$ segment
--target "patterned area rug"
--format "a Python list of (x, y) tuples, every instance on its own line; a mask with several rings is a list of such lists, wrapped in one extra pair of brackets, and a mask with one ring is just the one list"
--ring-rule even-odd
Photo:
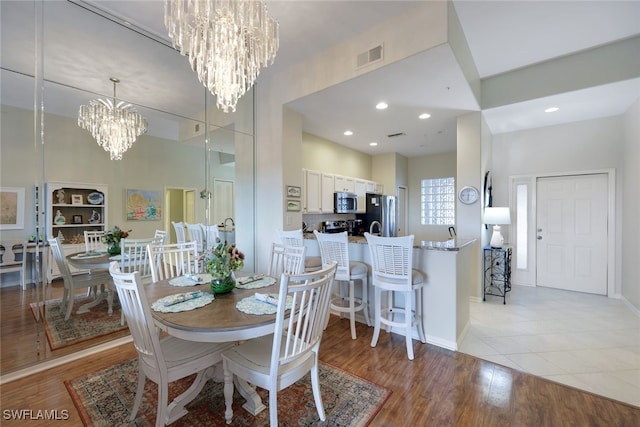
[[(391, 394), (390, 390), (325, 364), (321, 364), (319, 372), (323, 402), (327, 419), (324, 423), (319, 420), (314, 401), (309, 375), (288, 388), (278, 393), (278, 416), (279, 426), (367, 426)], [(135, 395), (137, 380), (137, 359), (133, 359), (66, 382), (65, 383), (85, 426), (109, 426), (122, 425), (151, 426), (155, 425), (157, 398), (157, 385), (150, 380), (146, 380), (144, 397), (135, 421), (129, 423), (128, 419)], [(178, 420), (171, 426), (225, 426), (223, 384), (209, 381), (196, 399), (187, 406), (189, 413)], [(241, 407), (245, 400), (236, 391), (233, 406), (234, 414), (232, 426), (269, 426), (269, 407), (256, 416), (252, 416)], [(169, 401), (187, 389), (194, 377), (192, 376), (169, 384)], [(268, 407), (268, 391), (257, 388), (263, 402)]]
[[(121, 313), (120, 306), (116, 298), (113, 303), (113, 313), (108, 315), (108, 301), (103, 301), (86, 313), (77, 314), (78, 308), (82, 305), (93, 301), (93, 297), (76, 296), (72, 313), (69, 320), (64, 320), (64, 313), (61, 307), (61, 299), (45, 300), (45, 332), (51, 349), (54, 350), (126, 329), (127, 325), (121, 326)], [(35, 318), (36, 303), (30, 303), (31, 309)], [(40, 308), (42, 314), (42, 302)]]

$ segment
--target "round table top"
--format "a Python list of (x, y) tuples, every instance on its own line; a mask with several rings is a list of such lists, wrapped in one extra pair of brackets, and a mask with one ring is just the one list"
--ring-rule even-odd
[(66, 256), (68, 263), (77, 268), (84, 269), (108, 269), (111, 261), (110, 259), (111, 255), (107, 252), (99, 253), (99, 256), (90, 256), (82, 257), (88, 253), (84, 252), (76, 252), (78, 253), (73, 253)]
[[(244, 298), (255, 295), (256, 291), (263, 293), (279, 293), (279, 282), (261, 289), (234, 289), (229, 293), (216, 295), (213, 302), (205, 306), (188, 311), (173, 313), (151, 312), (158, 326), (172, 335), (195, 341), (216, 342), (224, 342), (254, 338), (272, 333), (275, 325), (275, 314), (267, 315), (255, 315), (243, 313), (236, 308), (236, 303)], [(211, 292), (209, 284), (205, 284), (187, 287), (178, 287), (170, 285), (168, 279), (145, 285), (146, 297), (150, 305), (159, 299), (169, 295), (186, 292), (195, 291)]]

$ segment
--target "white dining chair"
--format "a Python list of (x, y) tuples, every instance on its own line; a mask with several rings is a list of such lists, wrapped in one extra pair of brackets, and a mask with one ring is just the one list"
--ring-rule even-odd
[(200, 272), (200, 265), (196, 241), (162, 245), (148, 245), (148, 255), (150, 266), (152, 281), (155, 282), (162, 280), (180, 276), (187, 274), (195, 274)]
[(236, 343), (208, 343), (183, 340), (169, 335), (160, 339), (160, 332), (154, 322), (149, 304), (138, 272), (127, 273), (121, 272), (119, 264), (115, 261), (111, 263), (109, 271), (112, 277), (138, 356), (138, 383), (134, 402), (129, 421), (134, 421), (142, 400), (146, 377), (158, 385), (158, 397), (155, 426), (169, 425), (187, 413), (184, 411), (176, 411), (172, 413), (173, 406), (168, 405), (168, 384), (197, 373), (191, 387), (184, 392), (196, 395), (200, 392), (204, 383), (201, 378), (212, 374), (215, 365), (221, 362), (222, 352), (233, 347)]
[(1, 274), (13, 272), (19, 273), (20, 284), (23, 290), (26, 290), (26, 257), (27, 241), (19, 240), (8, 240), (0, 242), (0, 272)]
[[(331, 310), (340, 313), (348, 313), (350, 321), (351, 337), (356, 340), (355, 313), (362, 310), (367, 327), (371, 325), (368, 306), (368, 268), (365, 263), (357, 261), (350, 261), (349, 256), (348, 234), (346, 231), (341, 233), (321, 233), (314, 231), (320, 250), (323, 268), (334, 262), (338, 264), (335, 280), (337, 285), (347, 284), (347, 290), (339, 289), (339, 293), (332, 298), (330, 306)], [(355, 288), (355, 281), (359, 281), (361, 291), (360, 297), (356, 297)]]
[[(277, 230), (282, 244), (292, 246), (304, 246), (304, 235), (302, 229), (298, 229), (294, 230)], [(308, 256), (308, 254), (305, 258), (305, 271), (311, 271), (320, 269), (322, 266), (322, 261), (320, 256)]]
[(186, 234), (186, 228), (184, 223), (182, 222), (173, 222), (172, 220), (172, 224), (176, 235), (176, 239), (177, 243), (183, 243), (187, 241)]
[(220, 241), (219, 226), (214, 224), (215, 225), (203, 225), (205, 236), (205, 251), (210, 252)]
[[(407, 351), (409, 360), (414, 360), (413, 343), (413, 326), (417, 329), (419, 339), (422, 343), (426, 343), (423, 325), (422, 314), (423, 303), (422, 290), (425, 284), (424, 273), (413, 268), (413, 235), (398, 237), (382, 237), (364, 233), (370, 252), (372, 267), (372, 281), (375, 291), (374, 303), (375, 307), (374, 324), (374, 331), (371, 343), (372, 348), (376, 346), (382, 324), (387, 325), (387, 331), (394, 327), (404, 329)], [(404, 306), (396, 306), (394, 297), (396, 293), (403, 295)], [(386, 307), (382, 308), (382, 295), (384, 291), (388, 295)], [(394, 316), (402, 314), (402, 319), (397, 321)]]
[(103, 230), (90, 230), (92, 231), (85, 230), (84, 233), (85, 251), (88, 252), (106, 251), (106, 246), (103, 242), (102, 239), (105, 233)]
[(290, 274), (299, 274), (304, 272), (304, 262), (306, 249), (305, 247), (284, 245), (273, 241), (272, 245), (268, 275), (277, 278), (283, 273)]
[[(278, 426), (277, 401), (277, 391), (287, 388), (310, 372), (315, 405), (322, 422), (326, 419), (321, 396), (318, 372), (318, 353), (328, 312), (329, 299), (337, 265), (333, 265), (317, 271), (300, 274), (282, 274), (280, 281), (274, 334), (246, 341), (222, 353), (224, 374), (225, 417), (227, 424), (231, 423), (233, 415), (232, 404), (234, 385), (233, 381), (234, 375), (240, 379), (269, 391), (269, 409), (270, 423), (272, 427)], [(285, 315), (285, 313), (295, 313), (295, 315)]]
[(68, 320), (71, 316), (76, 290), (84, 288), (97, 290), (101, 288), (103, 292), (107, 292), (108, 309), (108, 313), (111, 314), (113, 310), (113, 283), (109, 275), (107, 270), (98, 270), (93, 272), (80, 274), (71, 274), (65, 255), (61, 248), (59, 239), (57, 237), (48, 239), (50, 249), (59, 271), (62, 278), (64, 287), (61, 305), (65, 313), (65, 320)]
[(185, 223), (189, 235), (188, 240), (197, 242), (197, 247), (198, 253), (203, 253), (205, 246), (205, 237), (204, 230), (202, 224), (198, 223), (191, 224), (189, 223)]
[(167, 231), (159, 229), (156, 229), (154, 235), (154, 239), (161, 239), (158, 244), (168, 244), (169, 234)]

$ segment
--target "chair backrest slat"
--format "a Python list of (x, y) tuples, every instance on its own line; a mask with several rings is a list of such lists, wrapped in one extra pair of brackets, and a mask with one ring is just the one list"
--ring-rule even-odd
[(282, 273), (293, 274), (303, 273), (304, 269), (304, 265), (306, 249), (304, 246), (292, 246), (284, 245), (273, 241), (272, 245), (269, 271), (268, 275), (272, 277), (279, 277)]
[(187, 241), (186, 236), (186, 231), (185, 224), (182, 222), (173, 222), (172, 220), (172, 224), (174, 228), (176, 235), (177, 243), (183, 243)]
[(26, 261), (26, 254), (27, 242), (22, 240), (8, 240), (0, 242), (0, 267), (3, 271), (7, 271), (11, 268), (12, 271), (18, 271), (18, 269), (14, 269), (11, 267), (22, 266)]
[(151, 265), (149, 261), (149, 253), (147, 249), (148, 245), (157, 245), (162, 244), (164, 237), (156, 237), (144, 239), (132, 239), (126, 238), (121, 240), (120, 268), (124, 273), (131, 273), (137, 270), (140, 274), (140, 279), (143, 283), (147, 283), (151, 281)]
[(199, 253), (203, 252), (205, 248), (205, 236), (204, 232), (203, 225), (198, 223), (196, 224), (185, 224), (189, 234), (189, 241), (196, 241), (197, 245), (197, 249)]
[(84, 230), (85, 251), (87, 252), (98, 251), (106, 249), (106, 245), (103, 243), (102, 239), (105, 233), (105, 232), (101, 230), (97, 231), (90, 231)]
[(327, 266), (334, 262), (338, 263), (336, 276), (336, 280), (342, 281), (345, 280), (350, 280), (350, 264), (348, 248), (348, 232), (334, 233), (321, 233), (315, 230), (314, 231), (314, 236), (315, 234), (319, 246), (323, 267)]
[(152, 281), (154, 282), (180, 276), (187, 274), (194, 274), (200, 272), (200, 263), (196, 241), (162, 245), (148, 245), (148, 254), (151, 271)]
[[(312, 272), (300, 274), (281, 274), (278, 305), (271, 361), (271, 376), (275, 378), (280, 367), (296, 360), (311, 351), (317, 352), (321, 341), (329, 310), (331, 290), (335, 276), (336, 263), (325, 268)], [(286, 312), (290, 313), (289, 318), (284, 317)]]
[(281, 240), (281, 243), (288, 246), (304, 246), (303, 232), (302, 229), (296, 229), (298, 230), (279, 231), (279, 235)]
[(372, 276), (376, 276), (397, 281), (399, 285), (411, 290), (412, 280), (412, 273), (413, 259), (412, 261), (414, 235), (398, 237), (381, 237), (365, 233), (365, 237), (367, 241), (370, 252), (372, 267)]

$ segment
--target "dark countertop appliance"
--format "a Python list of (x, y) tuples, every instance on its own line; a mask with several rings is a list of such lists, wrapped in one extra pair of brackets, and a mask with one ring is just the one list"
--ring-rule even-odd
[(321, 231), (324, 233), (338, 233), (348, 231), (348, 225), (347, 221), (338, 220), (340, 221), (323, 221), (321, 224)]

